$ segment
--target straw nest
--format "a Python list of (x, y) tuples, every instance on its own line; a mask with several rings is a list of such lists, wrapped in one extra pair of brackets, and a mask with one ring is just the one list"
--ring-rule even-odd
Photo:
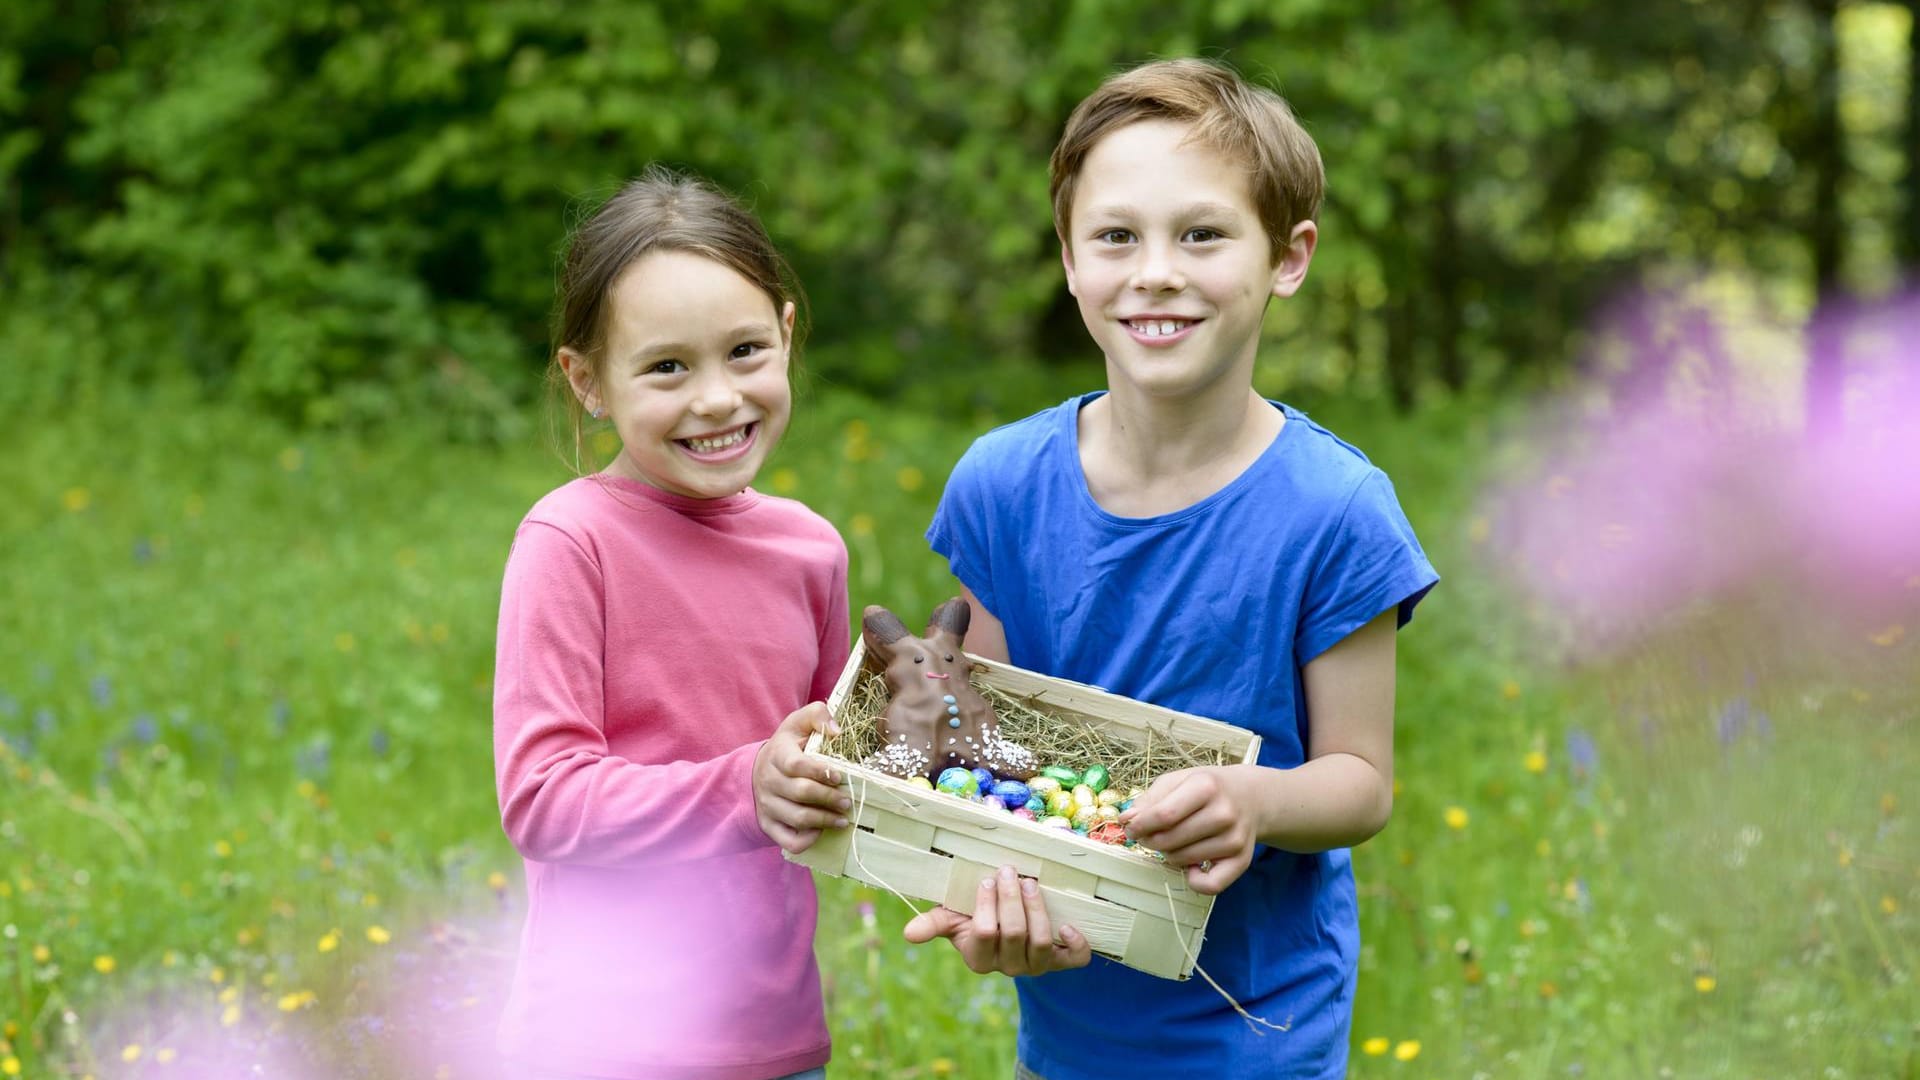
[[(1025, 697), (1017, 697), (973, 679), (972, 686), (995, 708), (1004, 736), (1034, 751), (1039, 765), (1064, 765), (1079, 772), (1096, 763), (1108, 768), (1112, 787), (1125, 791), (1147, 787), (1163, 773), (1188, 767), (1229, 764), (1232, 760), (1223, 747), (1184, 743), (1149, 727), (1144, 742), (1133, 742), (1113, 736), (1078, 714), (1059, 710)], [(858, 764), (882, 746), (878, 720), (890, 697), (884, 678), (872, 670), (863, 670), (837, 718), (839, 734), (821, 745), (825, 754)]]

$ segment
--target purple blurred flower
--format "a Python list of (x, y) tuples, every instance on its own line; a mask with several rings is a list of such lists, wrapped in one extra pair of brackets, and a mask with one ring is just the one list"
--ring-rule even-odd
[(144, 744), (150, 744), (156, 741), (158, 733), (157, 724), (154, 717), (149, 713), (141, 713), (134, 718), (130, 727), (130, 733), (135, 740)]
[(378, 757), (386, 757), (390, 747), (390, 738), (385, 728), (376, 728), (369, 737), (369, 743), (372, 753)]
[(313, 779), (323, 779), (330, 770), (330, 745), (323, 741), (313, 743), (297, 751), (295, 757), (296, 772), (303, 777)]
[(1565, 746), (1568, 763), (1577, 777), (1584, 778), (1593, 774), (1597, 769), (1597, 751), (1592, 738), (1582, 730), (1574, 729), (1568, 732), (1565, 739)]
[(138, 564), (145, 564), (151, 561), (154, 553), (151, 542), (147, 538), (141, 537), (134, 542), (132, 550), (132, 558)]
[(96, 675), (90, 681), (90, 690), (93, 701), (97, 706), (104, 708), (111, 705), (113, 698), (113, 690), (111, 680), (106, 675)]

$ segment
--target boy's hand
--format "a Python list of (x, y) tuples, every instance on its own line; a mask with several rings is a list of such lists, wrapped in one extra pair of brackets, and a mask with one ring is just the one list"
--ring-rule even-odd
[(1018, 876), (1011, 866), (1001, 868), (995, 877), (981, 880), (974, 914), (970, 917), (940, 905), (910, 920), (903, 931), (907, 942), (920, 944), (941, 936), (950, 939), (970, 970), (982, 974), (996, 971), (1009, 975), (1032, 975), (1088, 965), (1091, 954), (1087, 940), (1071, 926), (1062, 926), (1055, 935), (1035, 880)]
[(1162, 775), (1119, 819), (1135, 842), (1161, 852), (1170, 865), (1183, 868), (1188, 886), (1196, 892), (1207, 895), (1219, 894), (1249, 867), (1258, 831), (1257, 824), (1258, 790), (1249, 766), (1214, 766), (1179, 770)]
[(752, 784), (757, 821), (765, 833), (787, 852), (798, 854), (816, 842), (822, 829), (844, 827), (849, 823), (843, 814), (851, 807), (851, 798), (836, 785), (840, 779), (821, 757), (807, 755), (803, 750), (810, 735), (817, 731), (832, 737), (838, 730), (824, 703), (813, 702), (790, 714), (758, 751), (752, 768)]

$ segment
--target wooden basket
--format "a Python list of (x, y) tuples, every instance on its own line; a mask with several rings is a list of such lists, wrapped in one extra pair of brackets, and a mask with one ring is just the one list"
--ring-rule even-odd
[[(1214, 898), (1190, 891), (1182, 873), (1133, 850), (1105, 845), (940, 792), (924, 790), (872, 769), (836, 758), (835, 767), (846, 772), (853, 799), (850, 828), (826, 831), (805, 853), (786, 857), (823, 874), (848, 877), (971, 915), (979, 882), (1007, 864), (1037, 881), (1051, 921), (1078, 927), (1095, 952), (1153, 975), (1182, 980), (1191, 976)], [(1084, 719), (1119, 739), (1144, 743), (1147, 731), (1191, 745), (1221, 747), (1227, 760), (1254, 763), (1261, 738), (1248, 730), (1124, 698), (1090, 686), (1047, 676), (970, 655), (978, 681), (1028, 701), (1041, 711)], [(863, 642), (856, 639), (851, 657), (827, 704), (838, 717), (867, 661)], [(818, 754), (823, 737), (815, 734), (807, 750)]]

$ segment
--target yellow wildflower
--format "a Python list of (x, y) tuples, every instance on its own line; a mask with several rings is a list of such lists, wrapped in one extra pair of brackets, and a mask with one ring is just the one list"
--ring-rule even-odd
[(317, 995), (311, 990), (301, 990), (282, 995), (278, 1000), (278, 1007), (281, 1012), (290, 1013), (297, 1011), (312, 1004), (317, 1000)]
[(799, 484), (797, 473), (792, 468), (782, 467), (772, 471), (769, 482), (771, 487), (777, 494), (789, 494), (796, 490)]
[(1874, 644), (1881, 647), (1890, 647), (1898, 643), (1903, 638), (1906, 631), (1904, 626), (1899, 624), (1892, 624), (1880, 631), (1869, 635), (1869, 640)]
[(1403, 1040), (1394, 1047), (1394, 1056), (1396, 1060), (1404, 1062), (1413, 1060), (1418, 1056), (1421, 1050), (1421, 1043), (1417, 1040)]
[(1898, 909), (1898, 903), (1892, 895), (1888, 894), (1882, 896), (1879, 902), (1880, 910), (1887, 915), (1892, 915), (1896, 913)]
[(21, 1072), (21, 1064), (17, 1057), (9, 1055), (0, 1060), (0, 1073), (9, 1076), (18, 1076)]
[(1476, 516), (1469, 522), (1468, 535), (1470, 542), (1476, 545), (1484, 543), (1490, 537), (1490, 522), (1483, 516)]
[(217, 999), (222, 1005), (234, 1003), (239, 997), (240, 991), (238, 986), (230, 986), (221, 990), (217, 996)]
[(1551, 981), (1544, 981), (1540, 984), (1539, 993), (1542, 998), (1550, 1000), (1558, 997), (1558, 989), (1556, 984)]
[(864, 512), (854, 514), (849, 523), (849, 529), (855, 536), (864, 537), (873, 535), (875, 526), (873, 518)]
[(1527, 753), (1523, 763), (1526, 771), (1537, 775), (1545, 772), (1549, 763), (1544, 752), (1538, 750), (1534, 750)]
[(176, 1055), (176, 1051), (171, 1048), (162, 1048), (155, 1052), (155, 1059), (159, 1064), (164, 1065), (171, 1063), (174, 1059)]
[(1886, 792), (1880, 797), (1879, 806), (1881, 814), (1889, 817), (1893, 815), (1897, 806), (1897, 800), (1893, 792)]
[(388, 943), (391, 939), (390, 931), (379, 925), (370, 925), (365, 931), (367, 940), (373, 944), (380, 945)]
[(63, 505), (68, 512), (79, 513), (89, 508), (91, 498), (89, 490), (84, 487), (74, 487), (66, 490), (62, 499)]
[(213, 846), (213, 850), (216, 856), (220, 858), (229, 858), (233, 853), (233, 847), (229, 840), (224, 839), (217, 840)]
[(429, 629), (429, 636), (432, 641), (439, 644), (445, 644), (450, 639), (450, 627), (444, 622), (434, 622)]
[(45, 964), (50, 960), (51, 954), (50, 950), (45, 944), (37, 944), (33, 947), (32, 954), (33, 958), (36, 963)]
[(1713, 992), (1717, 986), (1717, 981), (1714, 976), (1705, 973), (1694, 976), (1694, 987), (1698, 993), (1705, 994)]
[(163, 953), (162, 962), (163, 966), (170, 968), (178, 965), (180, 957), (176, 950), (168, 949)]
[(1514, 700), (1521, 696), (1522, 688), (1515, 680), (1509, 679), (1502, 682), (1501, 691), (1502, 697), (1507, 700)]
[(123, 1062), (130, 1063), (138, 1061), (141, 1057), (143, 1052), (141, 1047), (138, 1043), (125, 1045), (122, 1050), (120, 1055)]
[(1380, 1056), (1385, 1054), (1390, 1047), (1390, 1040), (1382, 1036), (1375, 1036), (1364, 1041), (1362, 1045), (1362, 1052), (1370, 1056)]
[(1455, 830), (1462, 830), (1468, 826), (1469, 816), (1466, 810), (1457, 806), (1452, 806), (1447, 808), (1444, 814), (1444, 820), (1448, 827)]
[(223, 967), (216, 966), (210, 970), (209, 975), (210, 980), (216, 984), (224, 983), (226, 977), (226, 973)]
[(224, 1009), (221, 1015), (221, 1024), (226, 1027), (235, 1026), (241, 1018), (242, 1012), (241, 1006), (236, 1003), (229, 1003)]
[(941, 1057), (933, 1059), (929, 1066), (931, 1074), (935, 1076), (950, 1076), (954, 1070), (954, 1064), (949, 1058)]
[(318, 940), (317, 949), (320, 953), (329, 953), (338, 948), (340, 941), (338, 931), (329, 931)]
[(358, 645), (355, 637), (351, 632), (341, 631), (334, 636), (334, 644), (337, 651), (344, 653), (352, 653)]
[(1837, 856), (1837, 863), (1841, 868), (1849, 867), (1853, 861), (1853, 853), (1849, 847), (1843, 846), (1839, 850)]
[(117, 966), (114, 958), (110, 955), (101, 954), (94, 957), (92, 964), (95, 970), (101, 974), (111, 974)]
[(898, 485), (902, 491), (907, 492), (917, 491), (922, 485), (924, 481), (924, 475), (921, 470), (913, 466), (906, 466), (897, 471), (896, 478)]
[(487, 884), (489, 888), (497, 892), (505, 890), (508, 884), (506, 876), (502, 873), (498, 871), (491, 872), (487, 879)]
[(363, 894), (361, 901), (363, 907), (371, 909), (379, 906), (380, 902), (380, 898), (376, 893), (368, 892)]

